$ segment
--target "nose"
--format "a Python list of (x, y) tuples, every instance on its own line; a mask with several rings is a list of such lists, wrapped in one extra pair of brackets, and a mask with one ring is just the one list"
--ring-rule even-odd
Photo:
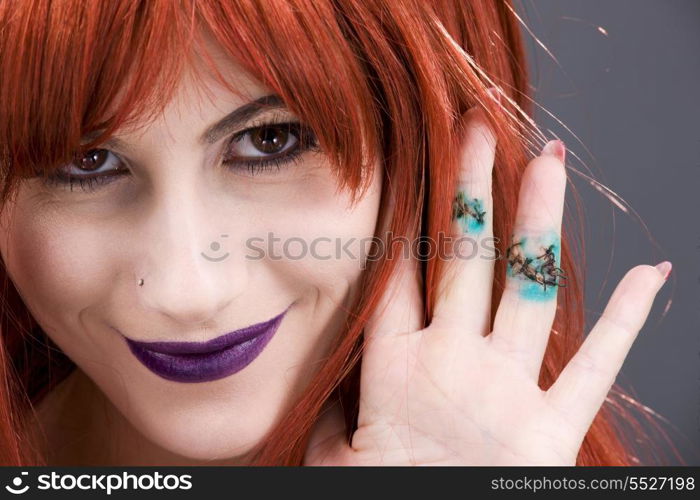
[(146, 309), (157, 313), (182, 326), (192, 326), (215, 321), (233, 300), (241, 295), (246, 287), (247, 279), (245, 259), (237, 258), (235, 232), (223, 226), (224, 222), (219, 215), (222, 209), (208, 204), (206, 196), (197, 195), (195, 190), (182, 184), (161, 191), (153, 202), (145, 229), (144, 243), (147, 256), (139, 271), (139, 277), (144, 279), (143, 286), (134, 288), (141, 294)]

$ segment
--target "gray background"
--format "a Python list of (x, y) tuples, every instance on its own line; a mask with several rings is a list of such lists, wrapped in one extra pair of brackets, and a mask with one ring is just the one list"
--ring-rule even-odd
[[(688, 465), (700, 465), (700, 347), (698, 331), (698, 291), (700, 287), (700, 195), (700, 97), (700, 0), (524, 0), (517, 10), (534, 35), (548, 48), (559, 64), (525, 31), (535, 100), (570, 129), (571, 133), (540, 109), (535, 119), (549, 137), (559, 137), (568, 145), (567, 164), (581, 171), (591, 168), (596, 179), (620, 195), (639, 215), (624, 213), (574, 173), (569, 174), (585, 206), (586, 302), (588, 328), (594, 324), (619, 280), (630, 267), (670, 260), (674, 267), (670, 278), (656, 299), (652, 312), (629, 354), (617, 379), (644, 403), (672, 422), (672, 436)], [(567, 203), (573, 203), (571, 184), (567, 190)], [(661, 316), (668, 301), (673, 300), (665, 317)]]

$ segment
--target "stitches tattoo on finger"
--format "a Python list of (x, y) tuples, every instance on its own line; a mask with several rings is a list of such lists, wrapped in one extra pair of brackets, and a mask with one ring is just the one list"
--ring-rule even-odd
[(458, 220), (463, 232), (468, 233), (477, 234), (481, 232), (485, 225), (485, 219), (486, 211), (483, 210), (481, 201), (477, 198), (469, 199), (462, 189), (458, 191), (453, 201), (452, 220)]
[(509, 276), (523, 281), (520, 291), (523, 297), (534, 300), (547, 300), (556, 296), (556, 287), (566, 287), (566, 276), (559, 266), (560, 252), (560, 239), (557, 233), (552, 233), (538, 237), (513, 237), (511, 246), (506, 250), (507, 270)]

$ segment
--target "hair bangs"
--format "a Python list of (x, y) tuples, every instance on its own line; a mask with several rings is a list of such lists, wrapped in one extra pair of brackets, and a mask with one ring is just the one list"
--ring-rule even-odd
[[(312, 3), (296, 1), (265, 3), (256, 1), (226, 2), (156, 2), (136, 0), (119, 2), (28, 2), (10, 9), (0, 7), (0, 29), (5, 31), (0, 49), (0, 155), (3, 184), (3, 203), (22, 178), (48, 174), (73, 159), (76, 153), (98, 146), (122, 127), (143, 127), (161, 113), (173, 96), (186, 68), (195, 67), (195, 56), (200, 56), (223, 86), (238, 96), (243, 93), (225, 76), (207, 50), (205, 41), (213, 40), (234, 63), (281, 96), (288, 108), (311, 127), (340, 179), (339, 189), (351, 188), (354, 201), (360, 189), (368, 186), (371, 178), (366, 173), (378, 156), (382, 129), (368, 80), (345, 35), (330, 1)], [(203, 75), (193, 70), (192, 75), (199, 80)], [(91, 141), (80, 143), (88, 135)]]

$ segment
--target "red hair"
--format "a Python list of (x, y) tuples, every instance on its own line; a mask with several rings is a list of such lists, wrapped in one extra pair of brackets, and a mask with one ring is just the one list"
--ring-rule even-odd
[[(110, 2), (36, 0), (0, 3), (0, 166), (3, 177), (2, 204), (11, 197), (22, 178), (49, 171), (70, 160), (76, 151), (93, 148), (123, 126), (153, 117), (167, 105), (185, 69), (197, 54), (231, 91), (238, 94), (203, 48), (204, 35), (215, 41), (236, 64), (281, 96), (290, 109), (314, 130), (338, 177), (339, 186), (361, 196), (368, 169), (378, 159), (385, 177), (379, 218), (396, 237), (424, 235), (438, 242), (438, 235), (450, 233), (451, 203), (458, 168), (456, 131), (462, 113), (481, 102), (498, 137), (493, 184), (495, 236), (511, 234), (522, 173), (532, 152), (546, 141), (532, 120), (527, 68), (519, 24), (509, 0), (375, 0), (197, 1), (161, 2), (137, 0)], [(34, 322), (3, 268), (0, 358), (0, 464), (29, 465), (45, 463), (28, 430), (33, 405), (75, 367)], [(356, 424), (364, 326), (385, 289), (397, 259), (372, 260), (363, 275), (362, 292), (337, 343), (301, 396), (256, 450), (254, 465), (301, 465), (311, 428), (325, 402), (337, 396), (345, 413), (348, 440)], [(659, 462), (655, 440), (635, 447), (629, 435), (663, 430), (623, 391), (615, 385), (585, 438), (577, 460), (578, 465), (628, 465)], [(568, 271), (567, 287), (560, 290), (559, 306), (540, 376), (540, 386), (546, 390), (579, 347), (584, 337), (581, 258), (568, 205), (562, 237), (562, 267)], [(423, 262), (426, 323), (431, 318), (436, 287), (444, 268), (441, 258)], [(497, 260), (492, 311), (496, 309), (504, 287), (505, 261)], [(503, 95), (500, 107), (488, 98), (485, 89), (496, 85)], [(84, 134), (104, 129), (104, 133), (85, 146), (79, 143)], [(386, 202), (390, 189), (398, 199), (390, 220)], [(507, 242), (501, 237), (498, 247), (502, 255)]]

